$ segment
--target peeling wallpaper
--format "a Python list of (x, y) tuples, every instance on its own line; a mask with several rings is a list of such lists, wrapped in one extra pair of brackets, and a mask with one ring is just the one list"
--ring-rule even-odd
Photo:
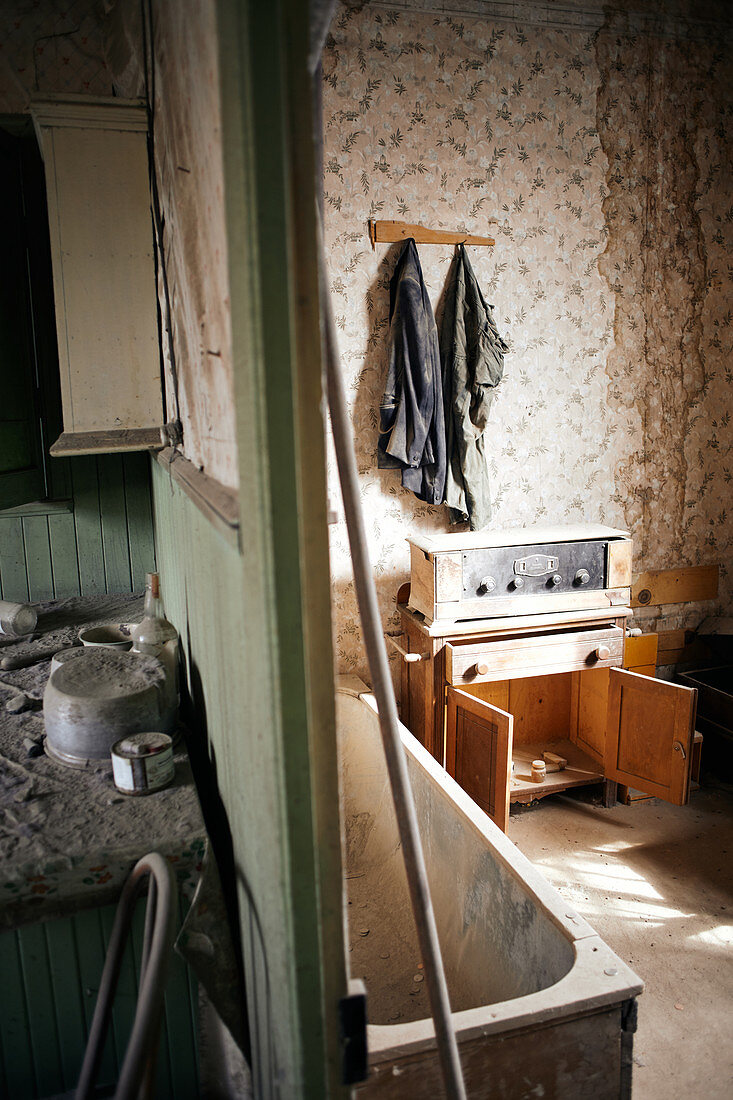
[[(406, 534), (448, 529), (447, 509), (425, 506), (401, 488), (398, 473), (376, 469), (377, 413), (386, 374), (390, 278), (400, 246), (369, 245), (368, 219), (393, 218), (496, 236), (495, 249), (469, 248), (472, 264), (510, 348), (487, 428), (495, 510), (491, 528), (546, 522), (602, 522), (630, 528), (635, 540), (635, 571), (727, 560), (731, 547), (730, 296), (731, 229), (729, 128), (731, 123), (730, 59), (723, 37), (677, 41), (671, 34), (641, 35), (622, 14), (602, 26), (567, 29), (364, 4), (339, 7), (324, 54), (326, 240), (347, 392), (350, 399), (368, 534), (385, 627), (398, 627), (393, 598), (409, 574)], [(361, 643), (345, 526), (341, 521), (331, 529), (335, 645), (339, 667), (368, 677)], [(452, 247), (419, 246), (424, 275), (438, 318)], [(715, 605), (646, 608), (642, 617), (663, 629), (698, 623)], [(730, 577), (722, 571), (720, 608), (730, 608)], [(339, 497), (334, 463), (330, 463), (331, 497)]]

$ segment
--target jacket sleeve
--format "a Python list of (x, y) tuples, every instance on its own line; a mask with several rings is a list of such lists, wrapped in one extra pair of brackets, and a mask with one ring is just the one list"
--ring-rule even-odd
[(421, 276), (416, 250), (413, 257), (409, 252), (396, 272), (390, 330), (390, 344), (388, 377), (380, 409), (380, 434), (378, 448), (378, 465), (383, 468), (402, 466), (415, 468), (435, 461), (429, 434), (437, 394), (429, 346), (435, 325), (431, 309), (428, 315), (425, 305)]

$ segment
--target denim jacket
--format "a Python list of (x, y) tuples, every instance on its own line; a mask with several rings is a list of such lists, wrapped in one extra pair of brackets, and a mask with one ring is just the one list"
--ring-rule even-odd
[(443, 503), (446, 470), (445, 425), (439, 342), (434, 316), (423, 278), (415, 241), (409, 238), (401, 252), (390, 285), (390, 331), (388, 376), (380, 410), (380, 432), (378, 444), (378, 467), (383, 468), (402, 468), (402, 486), (414, 492), (419, 499), (434, 505)]
[(488, 525), (491, 513), (488, 460), (486, 452), (486, 428), (494, 390), (503, 376), (503, 359), (508, 346), (499, 335), (493, 318), (492, 307), (485, 302), (464, 247), (459, 245), (445, 296), (440, 340), (445, 408), (447, 464), (445, 503), (449, 506), (451, 523), (469, 521), (471, 530), (481, 530)]

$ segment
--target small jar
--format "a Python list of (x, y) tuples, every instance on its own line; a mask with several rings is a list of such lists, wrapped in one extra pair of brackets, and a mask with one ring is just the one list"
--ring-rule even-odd
[(546, 774), (546, 765), (544, 760), (540, 759), (532, 760), (531, 771), (531, 780), (537, 783), (541, 783), (544, 781)]

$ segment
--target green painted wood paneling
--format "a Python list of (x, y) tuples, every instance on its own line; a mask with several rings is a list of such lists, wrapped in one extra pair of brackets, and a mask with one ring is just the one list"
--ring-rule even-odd
[(58, 596), (72, 596), (81, 594), (75, 526), (73, 513), (48, 515), (49, 533), (53, 573), (54, 593)]
[[(162, 1037), (167, 1055), (172, 1094), (179, 1100), (197, 1097), (198, 1067), (195, 1018), (186, 1009), (191, 1003), (191, 991), (189, 983), (190, 970), (175, 951), (171, 960), (169, 976), (165, 994), (166, 1015)], [(179, 910), (179, 920), (183, 920), (183, 913)]]
[(155, 569), (155, 555), (150, 482), (150, 456), (146, 453), (129, 455), (82, 456), (65, 462), (70, 472), (71, 510), (43, 513), (41, 505), (28, 515), (0, 515), (0, 592), (3, 599), (36, 602), (77, 595), (85, 596), (109, 593), (142, 592), (146, 573)]
[(146, 453), (133, 453), (125, 455), (123, 461), (124, 471), (128, 542), (133, 591), (142, 591), (145, 586), (145, 574), (154, 569), (155, 556), (150, 478), (150, 456)]
[(11, 1100), (28, 1094), (30, 1085), (32, 1096), (36, 1088), (28, 1014), (17, 933), (0, 934), (0, 974), (2, 978), (2, 994), (0, 998), (0, 1050), (3, 1062), (0, 1080), (4, 1091), (0, 1095), (3, 1100)]
[(40, 602), (52, 599), (54, 595), (53, 576), (48, 521), (47, 516), (33, 516), (23, 520), (25, 555), (28, 580), (29, 597), (32, 602)]
[(68, 1091), (75, 1087), (86, 1044), (87, 1032), (84, 1009), (84, 996), (78, 980), (79, 966), (72, 918), (63, 918), (43, 925), (47, 943), (47, 949), (55, 1015), (57, 1023), (64, 1086)]
[(96, 457), (83, 456), (71, 463), (72, 490), (81, 593), (86, 596), (105, 593), (106, 583), (99, 490)]
[(131, 577), (123, 463), (122, 455), (107, 455), (98, 457), (97, 462), (103, 549), (105, 564), (106, 589), (111, 592), (131, 590)]
[(57, 1022), (54, 1007), (46, 939), (42, 924), (26, 927), (19, 939), (23, 983), (28, 1011), (29, 1028), (32, 1035), (44, 1035), (43, 1043), (33, 1042), (33, 1054), (36, 1087), (40, 1097), (50, 1096), (58, 1091), (58, 1085), (63, 1079)]
[[(30, 925), (13, 932), (0, 932), (0, 1100), (39, 1100), (76, 1088), (116, 907), (112, 905), (45, 923)], [(172, 953), (154, 1087), (155, 1100), (199, 1100), (198, 1061), (196, 1029), (198, 986), (194, 975), (176, 952)], [(98, 1079), (98, 1087), (109, 1095), (117, 1081), (135, 1009), (144, 924), (145, 898), (138, 903), (133, 922), (133, 933), (125, 952), (111, 1026)], [(188, 904), (179, 897), (177, 924), (181, 924)]]
[(28, 582), (22, 519), (14, 517), (0, 519), (0, 587), (3, 599), (21, 602), (27, 601), (29, 597)]
[[(88, 1034), (91, 1024), (105, 957), (105, 947), (100, 909), (81, 912), (74, 917), (74, 930), (79, 968), (79, 982), (82, 993), (85, 1024), (85, 1034)], [(113, 1029), (110, 1027), (103, 1052), (98, 1079), (99, 1086), (108, 1086), (114, 1084), (117, 1078), (118, 1055)]]

